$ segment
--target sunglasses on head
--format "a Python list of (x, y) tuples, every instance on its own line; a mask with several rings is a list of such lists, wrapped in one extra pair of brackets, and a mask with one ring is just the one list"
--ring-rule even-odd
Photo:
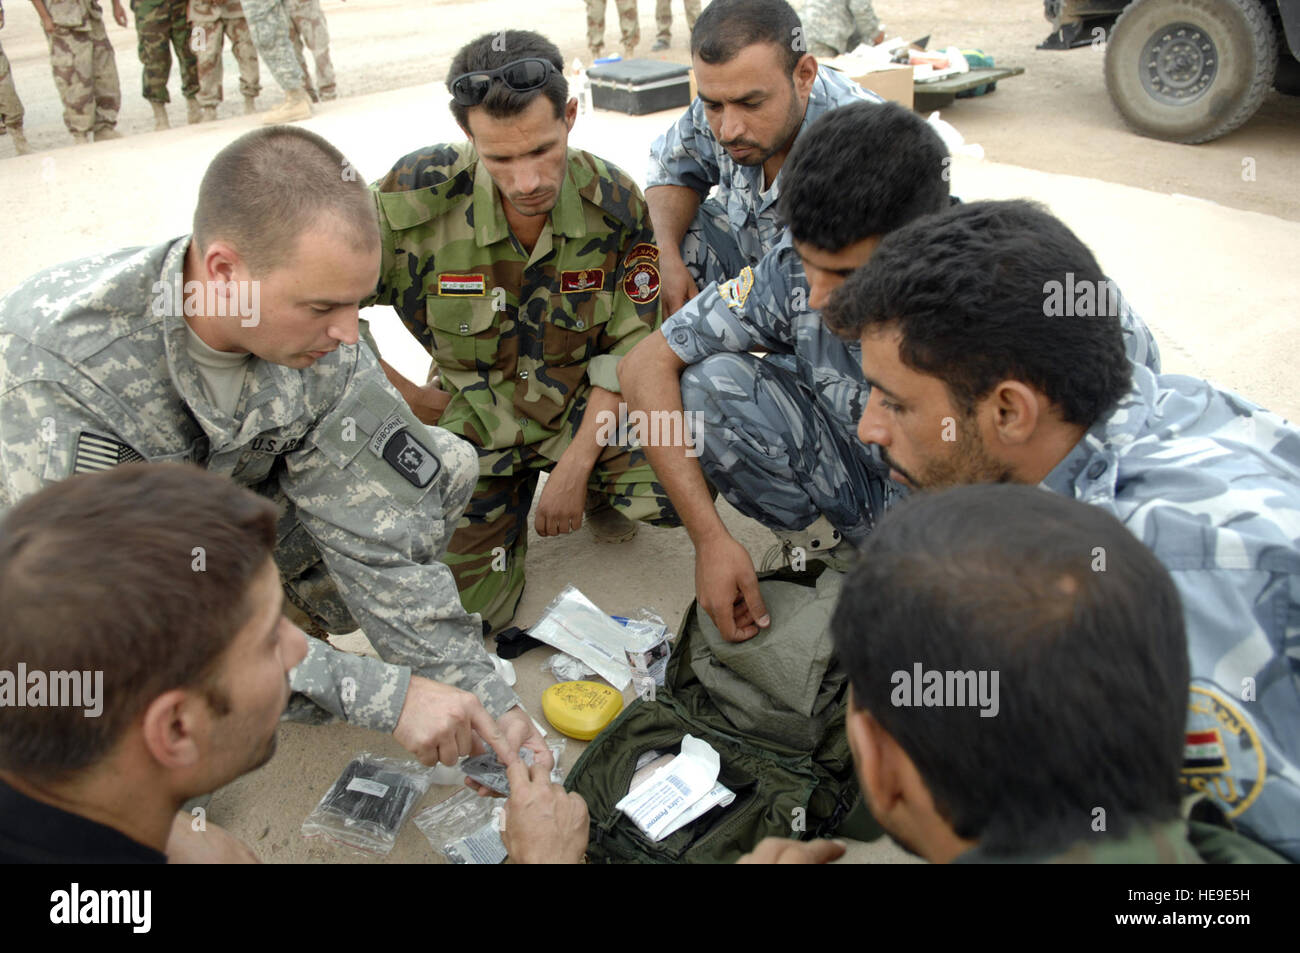
[(536, 57), (529, 57), (512, 62), (495, 69), (469, 72), (456, 77), (449, 86), (454, 100), (459, 104), (466, 107), (478, 106), (486, 97), (494, 80), (499, 80), (514, 92), (526, 92), (537, 89), (544, 85), (552, 74), (560, 71), (548, 60)]

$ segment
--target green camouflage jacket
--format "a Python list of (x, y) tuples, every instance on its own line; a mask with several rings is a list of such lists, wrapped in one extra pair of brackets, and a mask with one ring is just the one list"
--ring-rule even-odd
[(433, 357), (444, 388), (454, 395), (438, 424), (479, 446), (481, 473), (508, 474), (519, 464), (520, 448), (529, 446), (557, 461), (577, 428), (569, 415), (594, 385), (617, 393), (616, 361), (658, 326), (660, 320), (658, 254), (644, 197), (632, 179), (613, 165), (585, 152), (570, 149), (566, 179), (554, 209), (530, 256), (510, 232), (497, 188), (470, 143), (436, 145), (405, 156), (374, 188), (378, 204), (384, 256), (376, 295), (365, 304), (389, 304)]

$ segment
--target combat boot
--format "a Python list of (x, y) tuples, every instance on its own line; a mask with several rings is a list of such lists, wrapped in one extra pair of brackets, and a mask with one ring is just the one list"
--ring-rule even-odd
[(311, 102), (305, 89), (301, 88), (287, 92), (285, 101), (281, 105), (267, 113), (264, 119), (264, 124), (273, 124), (293, 122), (310, 118), (312, 114)]
[(25, 135), (21, 124), (10, 124), (8, 127), (8, 133), (12, 136), (16, 154), (20, 155), (29, 154), (31, 150)]
[(112, 127), (102, 127), (94, 131), (94, 141), (98, 142), (123, 138), (122, 134)]
[(187, 120), (188, 124), (196, 124), (204, 121), (202, 109), (196, 98), (190, 97), (186, 98), (187, 110)]
[(617, 543), (632, 539), (636, 534), (638, 528), (636, 523), (614, 509), (604, 494), (589, 491), (586, 498), (585, 519), (596, 541), (604, 543)]
[(603, 46), (594, 46), (589, 48), (590, 55), (593, 62), (598, 59), (604, 57)]
[(253, 115), (256, 111), (256, 101), (255, 97), (246, 96), (243, 98), (244, 106), (244, 115)]
[(788, 565), (800, 571), (812, 560), (824, 561), (833, 568), (843, 571), (851, 567), (857, 550), (836, 530), (825, 516), (821, 515), (814, 523), (800, 531), (774, 531), (778, 541), (766, 553), (760, 565), (760, 571), (768, 571)]
[(152, 101), (151, 105), (153, 110), (155, 122), (155, 131), (161, 131), (171, 128), (165, 104)]
[(670, 40), (662, 37), (657, 39), (651, 48), (651, 52), (658, 52), (668, 50), (670, 47)]

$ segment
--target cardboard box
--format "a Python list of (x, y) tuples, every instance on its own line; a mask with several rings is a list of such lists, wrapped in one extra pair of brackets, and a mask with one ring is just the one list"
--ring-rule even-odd
[[(896, 65), (884, 68), (867, 70), (853, 69), (852, 62), (843, 57), (832, 59), (824, 64), (839, 69), (855, 82), (888, 100), (896, 102), (910, 109), (914, 106), (914, 87), (913, 70), (912, 66)], [(842, 66), (839, 61), (845, 61)]]

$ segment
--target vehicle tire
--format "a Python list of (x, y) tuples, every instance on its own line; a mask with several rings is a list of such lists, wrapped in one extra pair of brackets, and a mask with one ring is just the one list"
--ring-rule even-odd
[(1279, 56), (1273, 22), (1258, 0), (1135, 0), (1119, 15), (1106, 48), (1105, 75), (1108, 93), (1126, 123), (1139, 134), (1182, 143), (1200, 143), (1215, 139), (1239, 127), (1252, 116), (1272, 86)]

